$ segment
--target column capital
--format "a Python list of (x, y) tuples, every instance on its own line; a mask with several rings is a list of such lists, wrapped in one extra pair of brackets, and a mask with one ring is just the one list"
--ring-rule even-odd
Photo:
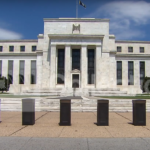
[(71, 47), (71, 45), (69, 44), (65, 44), (65, 47)]
[(50, 44), (51, 47), (56, 47), (56, 44)]
[(81, 47), (87, 47), (87, 44), (82, 44)]
[(96, 47), (102, 47), (102, 45), (98, 44), (97, 43)]

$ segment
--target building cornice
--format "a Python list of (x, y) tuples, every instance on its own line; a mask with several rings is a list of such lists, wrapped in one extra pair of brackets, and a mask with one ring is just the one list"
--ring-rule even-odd
[(121, 57), (150, 57), (150, 54), (116, 54), (116, 56)]
[(132, 41), (120, 40), (116, 40), (115, 43), (137, 43), (146, 44), (150, 44), (150, 41)]
[(103, 35), (92, 35), (78, 34), (48, 34), (49, 38), (102, 38), (105, 36)]
[(0, 53), (0, 56), (37, 56), (37, 53)]
[(109, 19), (104, 19), (90, 18), (44, 18), (44, 20), (43, 18), (44, 22), (109, 22)]
[(0, 40), (0, 43), (7, 42), (38, 42), (38, 40), (32, 39), (26, 39), (28, 40), (24, 39), (26, 40)]

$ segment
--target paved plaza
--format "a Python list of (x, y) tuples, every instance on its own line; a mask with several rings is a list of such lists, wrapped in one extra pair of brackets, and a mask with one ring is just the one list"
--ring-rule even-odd
[(59, 126), (59, 119), (60, 115), (59, 112), (36, 112), (35, 115), (36, 120), (34, 126), (30, 125), (26, 126), (22, 125), (22, 112), (18, 112), (2, 111), (1, 114), (1, 118), (2, 122), (0, 124), (0, 150), (45, 150), (140, 150), (138, 149), (146, 150), (150, 150), (150, 113), (147, 113), (147, 126), (136, 126), (132, 125), (132, 113), (115, 113), (109, 112), (109, 126), (98, 126), (94, 123), (96, 123), (97, 116), (96, 112), (71, 112), (71, 120), (72, 126)]
[(97, 116), (96, 112), (72, 112), (71, 115), (71, 126), (59, 126), (59, 121), (60, 116), (59, 112), (36, 112), (35, 114), (35, 118), (36, 120), (34, 125), (22, 125), (22, 112), (10, 112), (2, 111), (1, 114), (1, 118), (2, 122), (0, 124), (0, 136), (21, 137), (52, 137), (59, 138), (57, 137), (76, 138), (122, 138), (127, 137), (131, 138), (146, 137), (150, 137), (150, 113), (145, 114), (147, 118), (146, 122), (146, 126), (136, 126), (132, 125), (132, 113), (126, 113), (110, 112), (109, 115), (109, 126), (98, 126), (95, 124), (97, 121)]

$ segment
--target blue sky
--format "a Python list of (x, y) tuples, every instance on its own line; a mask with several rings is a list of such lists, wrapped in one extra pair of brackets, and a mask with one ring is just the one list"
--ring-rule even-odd
[[(43, 33), (43, 18), (76, 18), (76, 0), (17, 0), (0, 0), (0, 40), (11, 39), (37, 39), (37, 34)], [(150, 1), (142, 1), (134, 0), (130, 1), (128, 0), (124, 1), (120, 0), (116, 1), (111, 0), (80, 0), (86, 5), (86, 9), (83, 7), (78, 5), (78, 18), (106, 18), (110, 19), (110, 34), (115, 34), (117, 40), (129, 40), (146, 41), (150, 41)]]

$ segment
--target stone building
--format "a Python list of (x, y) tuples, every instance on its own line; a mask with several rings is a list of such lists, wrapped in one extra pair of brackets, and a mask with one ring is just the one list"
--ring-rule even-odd
[(53, 92), (62, 95), (72, 95), (74, 89), (77, 95), (89, 95), (89, 93), (95, 95), (104, 95), (117, 94), (117, 95), (142, 93), (141, 86), (142, 80), (144, 76), (150, 76), (150, 42), (144, 41), (115, 41), (115, 35), (109, 35), (109, 19), (79, 18), (60, 18), (58, 19), (44, 19), (44, 34), (39, 34), (37, 40), (0, 40), (0, 74), (9, 78), (10, 86), (10, 92), (15, 93), (23, 93), (31, 92), (48, 94)]

